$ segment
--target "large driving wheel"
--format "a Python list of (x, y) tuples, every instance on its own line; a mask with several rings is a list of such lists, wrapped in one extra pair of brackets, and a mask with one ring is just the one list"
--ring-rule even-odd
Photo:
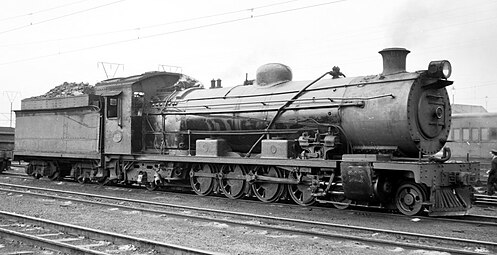
[(191, 170), (190, 175), (190, 183), (192, 188), (198, 195), (205, 196), (209, 195), (213, 190), (215, 180), (213, 175), (215, 172), (213, 165), (205, 164), (199, 165), (194, 165)]
[(223, 173), (222, 177), (220, 180), (220, 187), (226, 197), (233, 199), (237, 199), (241, 197), (245, 194), (245, 190), (246, 182), (245, 178), (246, 172), (241, 165), (228, 165), (223, 168), (222, 174)]
[(411, 216), (418, 214), (424, 209), (423, 203), (426, 199), (422, 188), (418, 185), (414, 183), (405, 183), (398, 188), (395, 199), (396, 206), (398, 210), (402, 213), (406, 215)]
[[(311, 178), (305, 175), (304, 174), (301, 178), (301, 184), (291, 185), (292, 184), (287, 185), (288, 192), (290, 196), (294, 202), (300, 205), (306, 206), (310, 206), (316, 202), (316, 197), (312, 196), (312, 192), (310, 187), (311, 179)], [(297, 173), (290, 173), (289, 178), (293, 180), (297, 180)]]
[[(284, 190), (284, 184), (275, 183), (260, 181), (262, 182), (256, 182), (252, 185), (252, 189), (255, 195), (260, 201), (265, 202), (273, 202), (278, 200), (281, 196)], [(277, 168), (273, 166), (267, 167), (258, 167), (255, 171), (256, 175), (264, 176), (281, 178), (281, 172)]]

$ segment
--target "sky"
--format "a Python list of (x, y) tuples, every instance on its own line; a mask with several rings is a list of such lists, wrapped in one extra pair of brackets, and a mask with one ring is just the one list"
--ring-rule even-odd
[(238, 0), (184, 0), (180, 1), (152, 0), (4, 0), (0, 9), (0, 126), (11, 126), (10, 109), (19, 110), (21, 99), (43, 94), (64, 82), (85, 82), (93, 84), (111, 77), (123, 77), (159, 70), (182, 72), (209, 86), (211, 79), (222, 79), (224, 88), (242, 84), (247, 74), (249, 79), (254, 79), (256, 68), (267, 63), (282, 63), (291, 67), (294, 80), (313, 80), (337, 65), (347, 77), (377, 74), (382, 73), (382, 59), (378, 51), (391, 47), (402, 47), (411, 51), (407, 58), (406, 70), (411, 71), (426, 70), (431, 60), (447, 60), (451, 62), (453, 85), (447, 88), (452, 103), (480, 105), (492, 112), (497, 112), (497, 83), (493, 79), (497, 64), (497, 14), (497, 0), (439, 0)]

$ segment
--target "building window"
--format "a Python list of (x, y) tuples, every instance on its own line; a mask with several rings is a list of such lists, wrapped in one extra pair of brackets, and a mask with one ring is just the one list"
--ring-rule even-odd
[(489, 131), (489, 139), (492, 140), (497, 140), (497, 128), (490, 128)]
[(480, 140), (479, 135), (479, 129), (477, 128), (472, 128), (471, 131), (471, 140), (475, 142), (478, 142)]
[(470, 139), (470, 129), (468, 128), (463, 128), (462, 131), (462, 140), (465, 141), (469, 141)]
[(453, 129), (453, 140), (457, 142), (460, 142), (461, 140), (460, 129)]
[(488, 141), (490, 140), (490, 136), (489, 129), (487, 128), (482, 128), (481, 131), (481, 140), (484, 141)]

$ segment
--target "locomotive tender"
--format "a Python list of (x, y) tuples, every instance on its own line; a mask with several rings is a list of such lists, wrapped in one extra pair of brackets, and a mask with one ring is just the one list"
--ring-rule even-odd
[(4, 171), (9, 169), (11, 164), (11, 159), (13, 158), (14, 142), (14, 128), (10, 127), (0, 127), (0, 173)]
[(130, 77), (105, 80), (95, 85), (94, 94), (59, 98), (23, 100), (21, 110), (16, 112), (15, 157), (29, 162), (28, 173), (36, 177), (46, 176), (54, 180), (68, 175), (81, 182), (93, 180), (104, 183), (141, 184), (152, 190), (162, 186), (189, 184), (198, 195), (206, 195), (216, 191), (234, 199), (252, 195), (265, 203), (287, 198), (299, 204), (330, 203), (339, 208), (345, 208), (351, 205), (380, 207), (398, 210), (409, 216), (427, 210), (430, 215), (465, 215), (472, 205), (473, 184), (477, 178), (479, 164), (475, 162), (449, 161), (451, 150), (445, 150), (442, 158), (426, 157), (439, 151), (447, 141), (451, 122), (451, 110), (446, 88), (454, 82), (447, 80), (451, 72), (450, 62), (444, 60), (431, 62), (427, 71), (406, 72), (405, 63), (408, 50), (401, 48), (391, 48), (380, 51), (383, 57), (383, 72), (378, 75), (346, 77), (336, 68), (313, 81), (293, 81), (290, 68), (281, 64), (267, 64), (257, 70), (255, 83), (223, 88), (213, 80), (211, 89), (182, 82), (182, 74), (167, 72), (152, 72)]

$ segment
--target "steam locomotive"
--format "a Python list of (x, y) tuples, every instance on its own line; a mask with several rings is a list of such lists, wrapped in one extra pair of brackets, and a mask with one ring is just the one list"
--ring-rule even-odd
[(220, 80), (212, 82), (210, 89), (184, 82), (183, 74), (168, 72), (151, 72), (135, 76), (105, 80), (95, 85), (94, 93), (68, 97), (41, 99), (24, 99), (20, 110), (16, 112), (15, 159), (29, 162), (27, 172), (37, 178), (45, 176), (54, 180), (69, 176), (80, 182), (95, 181), (102, 183), (139, 184), (153, 190), (162, 187), (188, 184), (199, 196), (216, 192), (235, 199), (253, 195), (263, 202), (291, 199), (302, 206), (326, 202), (342, 209), (351, 206), (376, 206), (398, 210), (407, 216), (426, 212), (430, 215), (465, 215), (472, 205), (473, 184), (477, 179), (479, 163), (464, 161), (449, 161), (451, 150), (445, 149), (442, 157), (429, 156), (442, 149), (447, 140), (451, 122), (451, 109), (446, 88), (454, 82), (447, 80), (452, 72), (447, 60), (429, 62), (428, 70), (406, 73), (405, 66), (408, 50), (401, 48), (388, 48), (379, 52), (383, 58), (383, 72), (377, 76), (345, 77), (336, 66), (313, 81), (292, 81), (291, 68), (275, 63), (263, 65), (257, 70), (255, 83), (223, 88)]

